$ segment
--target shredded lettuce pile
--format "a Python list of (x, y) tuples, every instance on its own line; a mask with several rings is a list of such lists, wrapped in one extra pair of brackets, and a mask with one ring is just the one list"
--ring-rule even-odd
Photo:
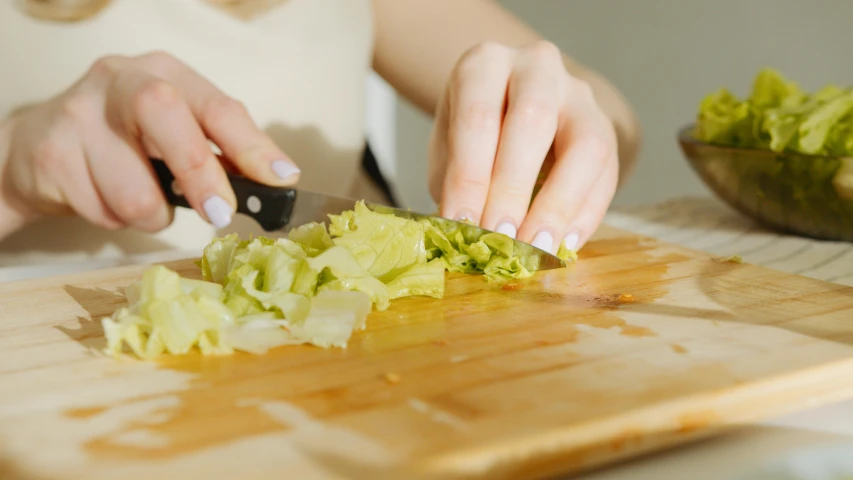
[[(489, 282), (500, 283), (530, 277), (536, 269), (538, 256), (516, 251), (510, 238), (494, 232), (479, 236), (475, 229), (444, 221), (415, 221), (372, 211), (361, 201), (352, 210), (330, 216), (329, 228), (320, 223), (305, 224), (290, 231), (287, 238), (256, 238), (244, 240), (233, 234), (211, 241), (199, 262), (203, 281), (181, 278), (178, 273), (163, 266), (148, 267), (140, 281), (125, 289), (129, 306), (102, 320), (107, 342), (107, 352), (118, 356), (126, 344), (137, 357), (150, 360), (164, 353), (178, 355), (196, 348), (204, 355), (228, 355), (236, 350), (259, 354), (279, 345), (298, 344), (345, 348), (353, 331), (364, 329), (370, 310), (386, 310), (393, 299), (409, 296), (444, 297), (444, 271), (483, 275)], [(574, 252), (560, 251), (564, 259), (574, 259)]]
[(777, 152), (792, 152), (811, 155), (846, 156), (853, 155), (853, 88), (843, 88), (833, 85), (828, 85), (813, 93), (808, 93), (773, 69), (764, 69), (755, 78), (751, 94), (743, 101), (724, 88), (707, 96), (700, 104), (695, 133), (698, 139), (710, 143), (728, 146), (768, 149)]

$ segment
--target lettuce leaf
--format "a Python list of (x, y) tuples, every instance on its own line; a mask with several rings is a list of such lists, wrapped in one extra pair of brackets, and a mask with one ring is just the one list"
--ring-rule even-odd
[(345, 348), (353, 330), (362, 330), (366, 324), (366, 319), (370, 309), (370, 300), (362, 292), (342, 291), (324, 291), (318, 293), (312, 300), (311, 313), (304, 321), (296, 325), (290, 325), (290, 329), (296, 339), (304, 343), (309, 343), (323, 348), (334, 347)]
[(427, 296), (440, 299), (444, 296), (445, 276), (445, 269), (444, 264), (441, 260), (436, 258), (424, 264), (414, 265), (396, 277), (387, 284), (387, 289), (389, 293), (390, 299), (395, 299), (410, 296)]
[(423, 228), (416, 222), (391, 215), (373, 212), (362, 202), (357, 202), (352, 215), (331, 216), (333, 225), (347, 225), (332, 232), (334, 245), (346, 248), (369, 274), (384, 282), (388, 281), (413, 264), (425, 263), (426, 257)]
[(289, 232), (288, 238), (294, 242), (302, 246), (305, 251), (309, 256), (313, 257), (321, 253), (334, 246), (331, 236), (323, 224), (315, 222), (296, 227)]
[(185, 281), (175, 272), (163, 266), (154, 266), (147, 269), (139, 282), (132, 286), (129, 291), (139, 292), (132, 297), (135, 301), (125, 308), (121, 308), (110, 318), (103, 319), (102, 324), (107, 342), (106, 352), (113, 354), (119, 354), (125, 344), (140, 358), (151, 359), (164, 352), (174, 355), (185, 354), (196, 345), (206, 354), (231, 353), (230, 348), (221, 344), (218, 331), (235, 324), (235, 316), (215, 295), (220, 289), (210, 287), (198, 281)]
[(790, 152), (810, 155), (853, 156), (853, 89), (829, 84), (812, 93), (806, 93), (795, 83), (788, 80), (778, 71), (771, 69), (763, 69), (756, 75), (749, 98), (742, 101), (726, 89), (721, 89), (705, 97), (699, 107), (695, 134), (698, 139), (707, 142), (726, 146), (768, 149), (775, 152)]
[(752, 113), (748, 104), (737, 99), (732, 93), (725, 89), (721, 89), (705, 98), (700, 104), (699, 117), (697, 124), (697, 135), (701, 140), (711, 143), (718, 143), (730, 145), (747, 146), (752, 146)]

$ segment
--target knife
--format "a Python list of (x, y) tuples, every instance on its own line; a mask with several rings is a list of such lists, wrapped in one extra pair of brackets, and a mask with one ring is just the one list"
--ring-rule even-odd
[[(299, 189), (268, 186), (254, 181), (242, 176), (227, 172), (228, 178), (237, 199), (237, 212), (251, 217), (267, 232), (290, 230), (290, 226), (297, 226), (313, 222), (327, 222), (329, 214), (339, 214), (352, 209), (357, 201)], [(411, 211), (365, 201), (365, 205), (376, 212), (414, 220), (426, 219), (441, 226), (446, 230), (455, 227), (461, 228), (466, 238), (479, 238), (481, 235), (494, 232), (476, 226), (435, 216), (416, 213)], [(535, 270), (544, 270), (566, 267), (565, 262), (555, 255), (513, 238), (514, 253), (533, 263), (524, 262), (526, 267), (531, 267)], [(176, 207), (191, 208), (169, 168), (162, 160), (152, 158), (151, 162), (161, 188), (169, 204)]]

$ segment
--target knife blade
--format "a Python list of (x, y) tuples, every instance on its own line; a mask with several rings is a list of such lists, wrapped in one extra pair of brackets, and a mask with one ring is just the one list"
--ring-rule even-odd
[[(268, 186), (229, 172), (227, 176), (237, 199), (237, 212), (252, 217), (266, 232), (287, 231), (293, 227), (313, 222), (327, 222), (330, 214), (336, 215), (353, 208), (357, 201), (299, 189)], [(367, 207), (376, 212), (414, 220), (427, 220), (447, 228), (460, 227), (467, 238), (478, 238), (484, 234), (493, 232), (474, 225), (455, 221), (436, 216), (423, 214), (371, 202), (364, 202)], [(152, 158), (151, 162), (160, 186), (169, 204), (176, 207), (191, 208), (181, 191), (174, 176), (162, 160)], [(566, 267), (565, 262), (555, 255), (518, 240), (512, 238), (514, 253), (533, 261), (532, 267), (536, 270), (544, 270)]]

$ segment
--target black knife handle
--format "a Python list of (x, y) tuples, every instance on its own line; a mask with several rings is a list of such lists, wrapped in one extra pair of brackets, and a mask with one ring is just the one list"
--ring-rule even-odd
[[(298, 192), (294, 189), (268, 186), (229, 172), (227, 176), (236, 196), (237, 204), (237, 212), (250, 216), (266, 231), (273, 231), (281, 229), (287, 225), (290, 221)], [(169, 204), (176, 207), (191, 208), (169, 168), (161, 159), (150, 159), (159, 182)]]

